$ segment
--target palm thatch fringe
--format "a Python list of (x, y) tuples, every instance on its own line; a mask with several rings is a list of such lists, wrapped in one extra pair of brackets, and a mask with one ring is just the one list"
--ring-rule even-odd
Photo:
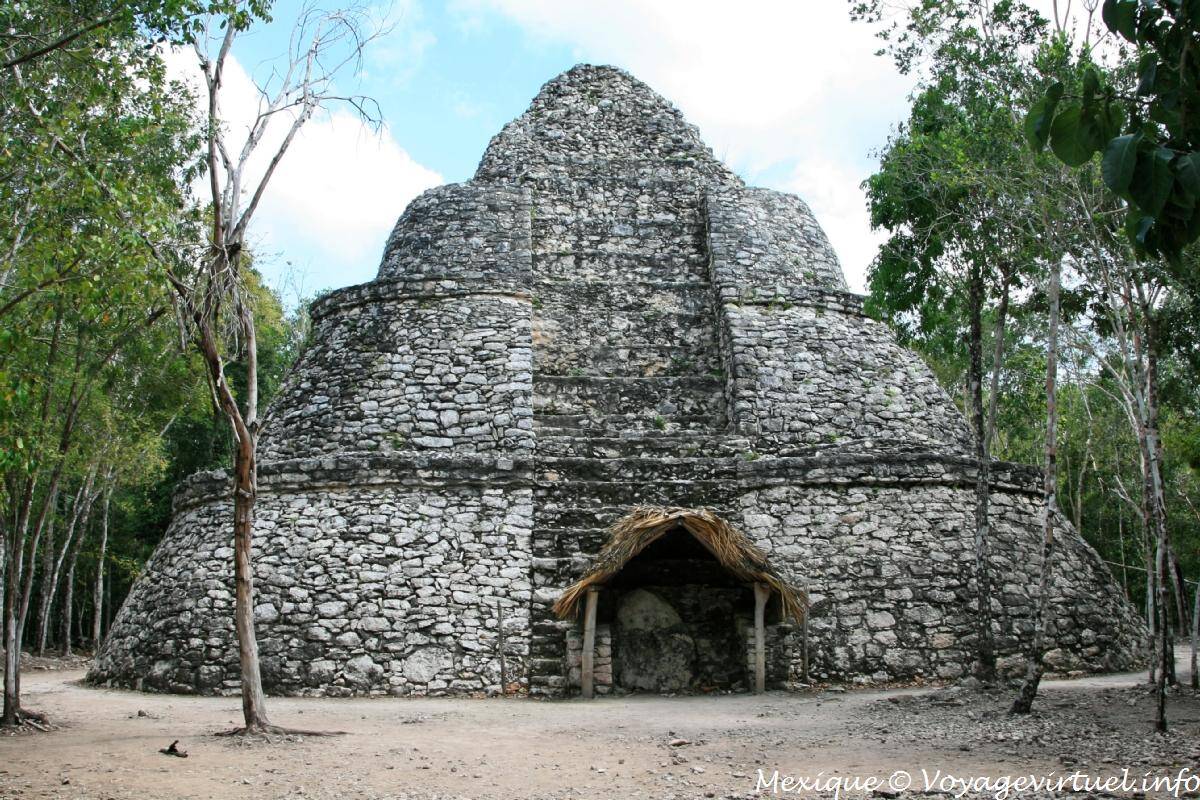
[(736, 577), (749, 583), (764, 583), (780, 596), (784, 613), (799, 622), (803, 620), (809, 606), (805, 592), (789, 584), (769, 562), (765, 554), (749, 540), (747, 536), (707, 509), (690, 509), (671, 507), (639, 506), (612, 525), (610, 539), (585, 575), (565, 590), (553, 606), (554, 613), (560, 618), (568, 618), (576, 612), (580, 600), (590, 587), (603, 584), (619, 572), (635, 556), (656, 540), (677, 527), (683, 527), (708, 549), (723, 567)]

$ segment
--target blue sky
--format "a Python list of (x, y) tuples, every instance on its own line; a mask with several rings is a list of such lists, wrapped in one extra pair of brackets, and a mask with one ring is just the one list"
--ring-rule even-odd
[[(627, 69), (675, 103), (699, 129), (714, 152), (750, 183), (800, 194), (810, 203), (841, 258), (851, 288), (860, 290), (881, 236), (870, 230), (860, 184), (875, 169), (872, 153), (884, 144), (892, 127), (906, 115), (910, 82), (897, 74), (888, 59), (874, 55), (878, 43), (870, 27), (850, 21), (846, 0), (742, 0), (737, 4), (692, 0), (397, 0), (390, 7), (391, 33), (369, 45), (362, 75), (345, 77), (339, 88), (376, 98), (386, 124), (377, 135), (368, 131), (343, 107), (313, 119), (293, 146), (271, 186), (252, 230), (261, 269), (290, 302), (316, 291), (371, 280), (389, 229), (411, 198), (431, 185), (470, 178), (490, 137), (525, 109), (542, 84), (577, 62), (610, 63)], [(273, 23), (256, 27), (239, 40), (225, 98), (225, 113), (233, 121), (251, 114), (256, 100), (250, 78), (262, 79), (283, 52), (302, 3), (284, 0), (275, 4)], [(182, 70), (194, 59), (175, 53)]]

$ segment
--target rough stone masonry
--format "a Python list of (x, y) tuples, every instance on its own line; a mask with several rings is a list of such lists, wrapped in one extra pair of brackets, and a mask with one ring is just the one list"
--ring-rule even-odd
[[(554, 619), (548, 608), (606, 540), (605, 527), (638, 503), (710, 508), (747, 533), (814, 602), (807, 634), (774, 619), (768, 638), (771, 683), (792, 686), (807, 663), (811, 680), (863, 682), (961, 676), (971, 668), (974, 644), (973, 463), (968, 426), (924, 364), (863, 312), (861, 297), (848, 292), (836, 256), (808, 207), (798, 197), (748, 186), (718, 161), (676, 109), (623, 70), (583, 64), (546, 83), (528, 110), (493, 138), (472, 181), (432, 189), (410, 203), (388, 240), (376, 281), (331, 292), (312, 306), (313, 339), (279, 397), (261, 449), (261, 491), (256, 526), (257, 621), (267, 690), (287, 695), (500, 693), (502, 659), (509, 690), (561, 696), (578, 682), (579, 623)], [(92, 682), (159, 691), (235, 694), (240, 682), (233, 626), (230, 482), (219, 472), (194, 475), (177, 490), (171, 527), (128, 597), (89, 675)], [(1050, 664), (1059, 671), (1122, 670), (1136, 663), (1142, 625), (1098, 556), (1075, 531), (1063, 526), (1053, 588)], [(1039, 559), (1039, 473), (1030, 467), (999, 463), (992, 468), (994, 627), (1001, 668), (1014, 668), (1029, 633)], [(693, 623), (692, 646), (700, 650), (704, 608), (726, 607), (741, 626), (733, 588), (714, 604), (687, 588), (633, 590), (645, 613), (620, 607), (602, 622), (599, 687), (656, 688), (622, 651), (621, 626)], [(737, 688), (739, 666), (715, 656), (695, 672)], [(671, 690), (703, 688), (676, 675)]]

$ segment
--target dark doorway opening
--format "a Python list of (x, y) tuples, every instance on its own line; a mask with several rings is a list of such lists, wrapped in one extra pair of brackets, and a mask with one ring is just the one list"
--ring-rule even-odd
[(747, 633), (753, 626), (754, 598), (752, 587), (730, 573), (700, 541), (679, 525), (641, 550), (610, 581), (599, 613), (612, 627), (614, 684), (628, 691), (671, 692), (698, 692), (749, 688), (752, 680), (747, 651)]

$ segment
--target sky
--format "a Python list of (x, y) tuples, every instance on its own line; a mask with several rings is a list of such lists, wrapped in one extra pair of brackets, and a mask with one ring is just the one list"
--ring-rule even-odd
[[(741, 0), (737, 3), (685, 0), (396, 0), (387, 11), (392, 30), (368, 46), (360, 75), (347, 73), (338, 90), (376, 99), (385, 124), (376, 132), (364, 126), (346, 106), (336, 106), (307, 123), (274, 177), (252, 227), (252, 244), (265, 277), (292, 302), (321, 290), (372, 280), (387, 236), (408, 202), (427, 187), (470, 179), (491, 136), (526, 109), (542, 84), (577, 63), (613, 64), (626, 69), (674, 103), (698, 128), (715, 153), (750, 184), (799, 194), (809, 203), (840, 257), (850, 288), (862, 292), (867, 268), (883, 236), (871, 230), (860, 184), (876, 167), (875, 154), (907, 112), (911, 81), (899, 75), (888, 58), (874, 54), (880, 45), (869, 25), (850, 21), (846, 0)], [(274, 20), (242, 34), (235, 47), (223, 105), (232, 136), (245, 129), (257, 102), (253, 81), (265, 79), (287, 49), (289, 34), (302, 6), (295, 0), (280, 0), (273, 9)], [(174, 53), (169, 60), (179, 75), (195, 70), (192, 53)]]

